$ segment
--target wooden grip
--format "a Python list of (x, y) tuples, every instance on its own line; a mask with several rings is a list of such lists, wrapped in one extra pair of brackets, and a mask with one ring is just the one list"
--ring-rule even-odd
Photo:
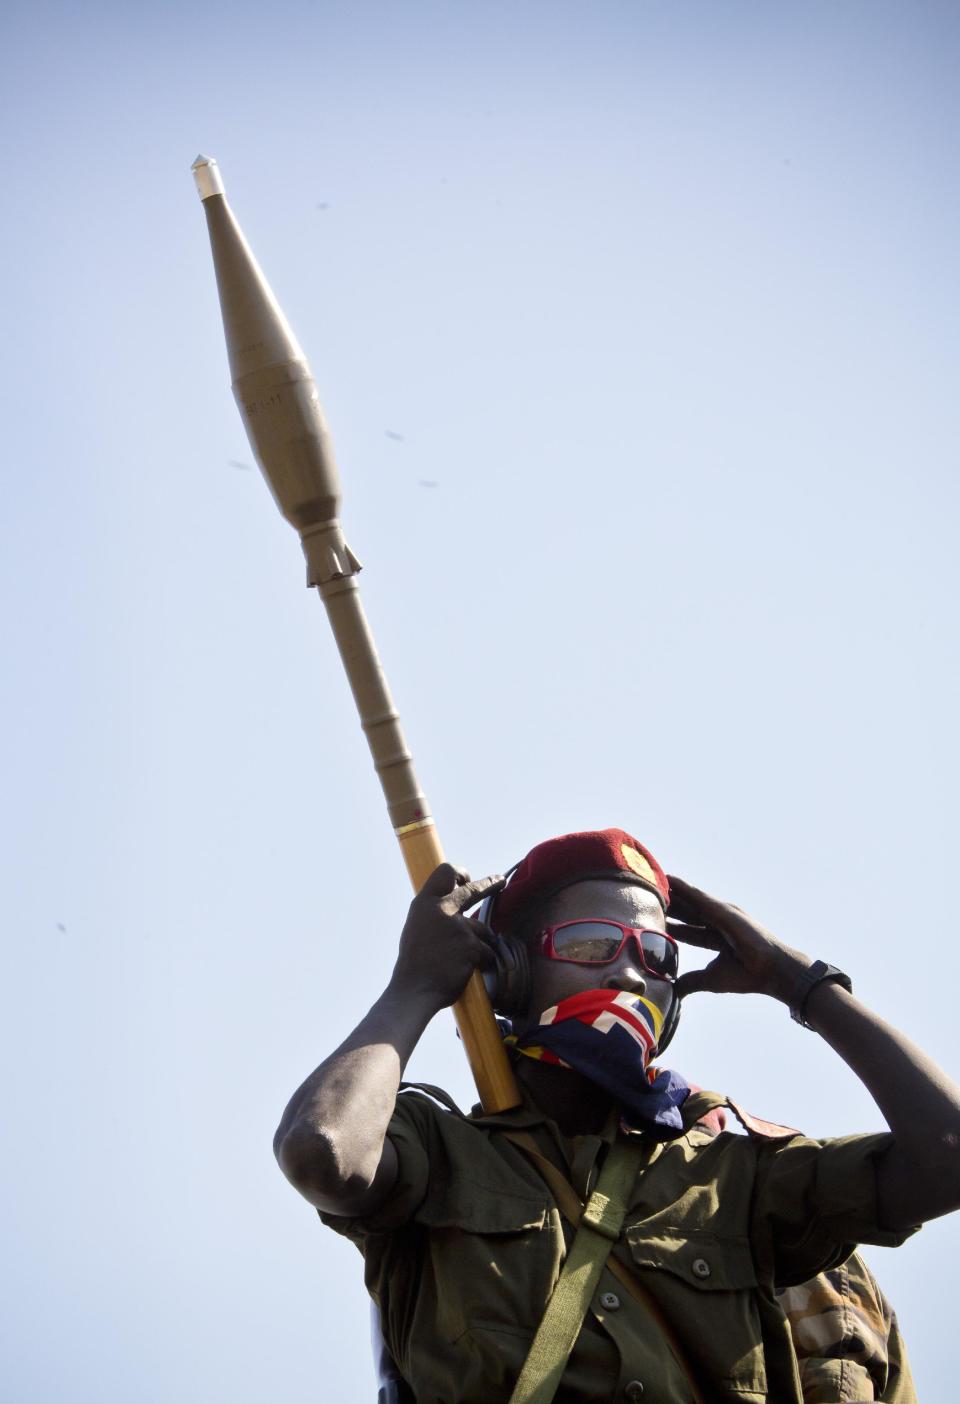
[[(522, 1099), (508, 1059), (481, 974), (474, 972), (459, 1000), (452, 1007), (484, 1111), (490, 1113), (504, 1111), (521, 1104)], [(415, 891), (419, 891), (428, 876), (445, 859), (434, 822), (430, 820), (400, 829), (397, 834), (404, 860)]]

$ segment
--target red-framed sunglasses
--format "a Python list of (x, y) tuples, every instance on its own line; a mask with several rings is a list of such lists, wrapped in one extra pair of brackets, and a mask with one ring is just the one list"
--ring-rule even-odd
[(659, 930), (632, 927), (607, 919), (592, 918), (568, 921), (546, 928), (539, 935), (541, 953), (553, 959), (580, 964), (608, 964), (618, 958), (628, 940), (633, 939), (642, 967), (654, 977), (672, 983), (677, 979), (679, 964), (677, 943), (673, 937)]

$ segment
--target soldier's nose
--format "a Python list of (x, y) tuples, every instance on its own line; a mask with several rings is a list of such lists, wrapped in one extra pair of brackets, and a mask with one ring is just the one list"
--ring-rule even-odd
[(620, 969), (612, 972), (605, 983), (606, 987), (630, 992), (636, 994), (644, 994), (646, 989), (646, 981), (642, 972), (633, 964), (629, 963)]

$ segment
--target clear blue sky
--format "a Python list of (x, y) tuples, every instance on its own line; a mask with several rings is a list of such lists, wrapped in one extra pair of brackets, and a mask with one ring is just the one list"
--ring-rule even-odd
[[(188, 167), (199, 150), (217, 155), (238, 215), (311, 360), (335, 437), (366, 604), (447, 851), (478, 873), (501, 869), (540, 838), (573, 828), (620, 824), (647, 841), (666, 866), (752, 910), (786, 940), (849, 970), (861, 995), (957, 1072), (957, 484), (958, 10), (950, 3), (543, 3), (241, 4), (7, 4), (2, 23), (5, 506), (2, 514), (3, 1038), (6, 1144), (1, 1163), (4, 1394), (15, 1404), (258, 1404), (270, 1398), (373, 1400), (360, 1258), (315, 1222), (273, 1166), (269, 1140), (287, 1095), (382, 988), (409, 893), (320, 604), (304, 589), (301, 553), (252, 464), (231, 395), (206, 232)], [(687, 1075), (816, 1135), (877, 1129), (880, 1117), (851, 1075), (777, 1005), (694, 996), (671, 1056)], [(868, 1254), (902, 1319), (925, 1403), (953, 1398), (956, 1353), (946, 1325), (960, 1226), (942, 1220), (899, 1251)], [(411, 1070), (471, 1100), (469, 1080), (447, 1016), (431, 1027)]]

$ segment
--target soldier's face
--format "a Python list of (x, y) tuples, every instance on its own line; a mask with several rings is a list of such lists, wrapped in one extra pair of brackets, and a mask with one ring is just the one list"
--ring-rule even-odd
[(530, 927), (531, 975), (531, 998), (524, 1027), (536, 1024), (542, 1012), (563, 999), (586, 990), (606, 988), (645, 995), (666, 1017), (673, 997), (671, 984), (648, 973), (641, 965), (633, 941), (628, 941), (615, 961), (607, 965), (582, 965), (553, 959), (540, 953), (534, 935), (548, 926), (575, 919), (595, 917), (612, 919), (633, 927), (666, 931), (664, 912), (654, 894), (645, 888), (611, 879), (592, 879), (567, 887), (546, 903)]

